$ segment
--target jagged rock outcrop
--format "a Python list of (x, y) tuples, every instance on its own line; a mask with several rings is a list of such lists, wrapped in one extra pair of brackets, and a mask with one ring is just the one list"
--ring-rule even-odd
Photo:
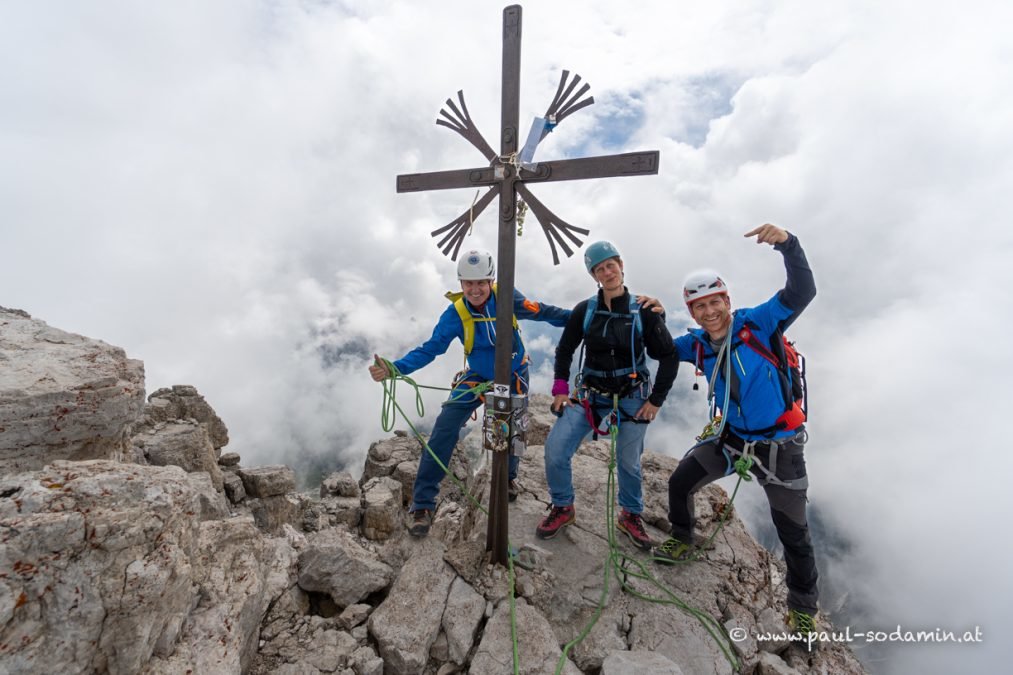
[[(573, 461), (577, 522), (551, 541), (536, 540), (533, 532), (548, 504), (541, 447), (533, 443), (521, 465), (522, 494), (509, 508), (509, 538), (516, 551), (513, 574), (486, 562), (486, 516), (463, 492), (487, 502), (488, 471), (473, 432), (462, 441), (450, 466), (458, 481), (445, 480), (429, 537), (418, 541), (405, 533), (405, 514), (422, 445), (402, 432), (370, 446), (360, 480), (343, 471), (327, 476), (315, 497), (297, 493), (294, 472), (283, 466), (243, 468), (236, 453), (220, 454), (224, 425), (192, 386), (158, 390), (143, 412), (82, 416), (80, 445), (95, 448), (119, 438), (121, 451), (134, 425), (138, 462), (50, 460), (47, 425), (18, 427), (19, 448), (37, 448), (44, 468), (0, 477), (0, 672), (218, 673), (378, 675), (396, 673), (507, 673), (513, 670), (515, 639), (519, 672), (612, 673), (730, 673), (737, 658), (744, 673), (861, 673), (861, 667), (846, 646), (828, 643), (812, 654), (784, 640), (758, 640), (758, 634), (784, 631), (784, 565), (757, 544), (733, 512), (698, 562), (661, 568), (622, 537), (611, 543), (607, 520), (609, 447), (606, 439), (583, 444)], [(667, 525), (667, 481), (678, 460), (646, 452), (643, 458), (645, 518), (650, 535), (661, 540)], [(709, 534), (728, 508), (728, 495), (712, 485), (696, 496), (700, 535)], [(0, 345), (8, 362), (10, 334), (52, 330), (20, 314), (0, 310)], [(546, 397), (533, 397), (532, 440), (542, 440), (553, 422)], [(143, 378), (137, 381), (121, 401), (143, 399)], [(51, 363), (49, 342), (28, 343)], [(32, 420), (26, 397), (18, 393), (24, 420)], [(9, 401), (12, 388), (0, 389), (0, 406)], [(718, 626), (744, 639), (730, 643)], [(91, 381), (88, 368), (76, 372), (80, 381)], [(61, 352), (78, 343), (60, 338)], [(96, 356), (95, 372), (110, 364)]]
[(192, 420), (206, 427), (209, 440), (217, 453), (230, 442), (226, 425), (195, 387), (188, 385), (175, 385), (170, 388), (160, 388), (148, 396), (148, 402), (144, 408), (144, 423), (152, 426), (162, 422), (181, 420)]
[(256, 650), (256, 632), (269, 602), (286, 588), (296, 556), (284, 540), (267, 540), (248, 518), (201, 521), (201, 494), (179, 467), (152, 467), (98, 460), (81, 462), (58, 461), (39, 471), (8, 476), (0, 481), (0, 597), (12, 598), (11, 606), (0, 612), (0, 670), (7, 672), (119, 673), (180, 672), (173, 664), (206, 665), (202, 672), (237, 672)]
[(191, 420), (172, 420), (147, 427), (134, 435), (133, 442), (147, 464), (158, 466), (178, 466), (189, 472), (206, 472), (210, 477), (216, 489), (223, 492), (223, 474), (214, 455), (215, 451), (205, 426)]
[(103, 342), (53, 328), (21, 311), (0, 308), (0, 475), (37, 470), (56, 459), (119, 459), (130, 454), (130, 435), (145, 399), (143, 362), (128, 358), (123, 350)]

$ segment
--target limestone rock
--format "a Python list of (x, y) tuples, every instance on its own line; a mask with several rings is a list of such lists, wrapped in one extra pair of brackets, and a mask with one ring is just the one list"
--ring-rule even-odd
[(210, 474), (203, 472), (187, 473), (187, 479), (198, 496), (200, 507), (200, 520), (211, 520), (227, 518), (230, 514), (228, 503), (222, 493), (215, 489)]
[(287, 592), (294, 574), (296, 554), (283, 538), (266, 539), (249, 517), (202, 523), (199, 541), (201, 564), (195, 577), (199, 600), (185, 623), (181, 641), (171, 656), (165, 659), (154, 659), (147, 672), (179, 673), (188, 670), (200, 673), (246, 672), (257, 651), (260, 624), (272, 602)]
[(216, 490), (223, 491), (223, 475), (215, 456), (215, 452), (205, 427), (190, 421), (171, 421), (148, 428), (145, 432), (136, 434), (133, 441), (143, 449), (144, 455), (148, 464), (158, 466), (179, 466), (188, 472), (204, 471), (209, 474)]
[(601, 675), (629, 675), (633, 673), (641, 673), (653, 675), (683, 675), (683, 670), (676, 664), (662, 654), (646, 651), (612, 651), (604, 661), (602, 666)]
[(377, 477), (370, 480), (363, 485), (362, 501), (363, 509), (361, 528), (363, 534), (367, 539), (376, 540), (385, 540), (401, 530), (403, 524), (402, 485), (391, 477)]
[(759, 675), (799, 675), (799, 671), (793, 668), (780, 658), (774, 654), (768, 652), (764, 652), (760, 654), (757, 671)]
[(300, 529), (302, 525), (304, 503), (301, 495), (293, 494), (288, 494), (255, 499), (246, 499), (245, 505), (251, 512), (258, 527), (267, 533), (274, 535), (282, 534), (285, 525)]
[(242, 480), (247, 496), (255, 498), (264, 498), (284, 495), (295, 490), (295, 476), (292, 469), (283, 465), (273, 465), (253, 468), (247, 468), (239, 469), (237, 473)]
[[(516, 623), (520, 657), (519, 672), (523, 674), (538, 675), (555, 672), (562, 653), (551, 626), (542, 614), (524, 600), (520, 598), (516, 603)], [(487, 624), (482, 639), (470, 665), (470, 672), (481, 673), (503, 673), (512, 672), (513, 666), (509, 601), (502, 601)], [(579, 675), (581, 671), (570, 661), (566, 659), (561, 672), (570, 675)]]
[(350, 530), (357, 530), (362, 516), (362, 505), (359, 497), (329, 497), (307, 503), (303, 516), (303, 529), (308, 532), (315, 532), (331, 527), (339, 527)]
[(430, 649), (438, 634), (450, 586), (454, 576), (453, 569), (443, 561), (444, 546), (434, 538), (428, 538), (419, 543), (408, 560), (383, 603), (373, 612), (368, 621), (369, 632), (375, 638), (387, 671), (400, 675), (421, 672), (427, 662)]
[(351, 662), (356, 675), (383, 675), (383, 661), (371, 647), (366, 646), (358, 649), (352, 654)]
[(173, 387), (159, 389), (151, 394), (144, 409), (144, 414), (149, 424), (153, 424), (175, 420), (193, 420), (204, 425), (207, 430), (212, 447), (218, 451), (229, 443), (228, 432), (225, 424), (195, 387), (187, 385), (174, 385)]
[(486, 600), (461, 578), (457, 576), (451, 586), (442, 620), (442, 627), (446, 634), (450, 660), (459, 665), (463, 665), (467, 656), (473, 645), (476, 632), (485, 612)]
[(360, 492), (359, 485), (348, 471), (344, 471), (332, 473), (322, 481), (320, 491), (320, 497), (323, 498), (330, 496), (352, 498), (360, 498)]
[(139, 672), (152, 656), (169, 656), (187, 617), (197, 602), (194, 567), (199, 563), (200, 499), (179, 467), (149, 467), (105, 461), (59, 462), (38, 472), (20, 474), (0, 479), (0, 534), (0, 567), (5, 573), (0, 582), (4, 594), (17, 599), (12, 619), (0, 629), (0, 643), (10, 648), (0, 653), (0, 672), (35, 672), (35, 664), (45, 664), (48, 673)]
[(359, 602), (375, 592), (388, 587), (394, 575), (394, 571), (374, 554), (362, 547), (350, 533), (332, 529), (309, 536), (306, 549), (299, 556), (299, 586), (305, 590), (328, 593), (338, 607), (343, 608)]
[(142, 361), (128, 359), (123, 349), (95, 340), (53, 328), (23, 312), (0, 310), (0, 475), (37, 470), (55, 460), (118, 459), (132, 456), (130, 434), (143, 406), (144, 390), (144, 370)]
[[(363, 473), (360, 479), (360, 484), (364, 484), (372, 478), (379, 476), (391, 476), (397, 466), (405, 462), (417, 462), (421, 453), (420, 443), (414, 438), (396, 435), (394, 437), (375, 442), (369, 447)], [(406, 486), (406, 492), (410, 493), (410, 486)]]
[(221, 454), (218, 460), (218, 464), (223, 468), (237, 467), (241, 460), (241, 456), (237, 453), (231, 452)]
[(243, 502), (246, 497), (246, 493), (241, 479), (237, 474), (230, 472), (223, 472), (223, 487), (226, 495), (231, 503), (236, 504)]
[(373, 608), (367, 604), (353, 604), (345, 608), (339, 616), (337, 620), (339, 625), (346, 630), (349, 630), (360, 624), (367, 619)]

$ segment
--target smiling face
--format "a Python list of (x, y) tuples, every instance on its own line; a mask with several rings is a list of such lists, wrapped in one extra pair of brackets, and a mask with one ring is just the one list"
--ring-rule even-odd
[(730, 299), (726, 293), (712, 295), (695, 301), (688, 307), (693, 318), (709, 335), (713, 339), (717, 340), (725, 336), (732, 321)]
[(464, 295), (468, 302), (477, 307), (482, 305), (488, 300), (491, 295), (492, 289), (492, 280), (482, 279), (484, 280), (462, 280), (461, 284)]
[(593, 276), (606, 292), (614, 292), (622, 289), (624, 277), (623, 270), (623, 264), (620, 258), (610, 258), (595, 266), (592, 271)]

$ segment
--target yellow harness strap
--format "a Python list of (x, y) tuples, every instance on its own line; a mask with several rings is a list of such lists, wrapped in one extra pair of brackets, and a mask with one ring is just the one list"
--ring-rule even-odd
[[(465, 357), (469, 356), (473, 348), (475, 333), (475, 322), (492, 322), (497, 319), (494, 317), (477, 317), (473, 315), (466, 305), (462, 291), (448, 291), (444, 296), (452, 302), (461, 319), (463, 328), (463, 340)], [(512, 321), (514, 330), (520, 330), (516, 316), (512, 314)], [(494, 295), (497, 290), (497, 286), (494, 282), (492, 287)]]

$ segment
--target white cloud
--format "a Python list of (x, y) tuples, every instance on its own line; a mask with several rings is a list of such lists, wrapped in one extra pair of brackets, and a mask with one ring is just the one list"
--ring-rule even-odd
[[(639, 120), (622, 150), (661, 149), (659, 177), (538, 185), (533, 191), (562, 218), (617, 243), (627, 261), (631, 286), (661, 296), (680, 327), (678, 284), (691, 268), (721, 268), (739, 306), (764, 300), (784, 278), (778, 256), (740, 237), (749, 228), (769, 220), (799, 233), (815, 269), (820, 295), (792, 332), (809, 356), (813, 391), (812, 498), (855, 546), (847, 562), (873, 621), (947, 626), (979, 621), (988, 635), (985, 646), (891, 650), (883, 670), (938, 672), (998, 661), (1001, 635), (1013, 622), (996, 599), (1009, 596), (1001, 516), (1011, 511), (1002, 476), (1002, 424), (1010, 362), (1004, 352), (1012, 253), (1007, 190), (1013, 176), (1007, 6), (993, 1), (952, 9), (913, 3), (640, 3), (637, 10), (598, 1), (525, 7), (521, 119), (544, 112), (565, 67), (589, 81), (598, 104), (564, 121), (538, 151), (540, 160), (600, 150), (615, 138), (615, 120)], [(366, 356), (374, 351), (394, 358), (427, 337), (455, 278), (428, 233), (459, 215), (473, 199), (466, 191), (395, 195), (395, 174), (485, 164), (471, 145), (433, 123), (443, 100), (463, 87), (475, 122), (494, 146), (499, 119), (500, 9), (454, 0), (436, 8), (401, 2), (352, 3), (235, 1), (218, 3), (7, 4), (0, 18), (0, 304), (22, 308), (58, 327), (102, 338), (145, 360), (149, 390), (179, 382), (197, 385), (230, 426), (234, 449), (252, 461), (279, 460), (300, 452), (359, 463), (369, 439), (379, 436), (380, 389), (365, 377)], [(517, 285), (537, 299), (569, 306), (594, 290), (578, 256), (553, 269), (541, 229), (530, 216), (518, 245)], [(653, 431), (648, 443), (677, 455), (705, 412), (684, 368), (667, 412), (670, 424)], [(461, 363), (455, 350), (419, 375), (420, 381), (444, 384)], [(551, 343), (537, 336), (536, 387), (547, 387)], [(467, 244), (495, 247), (493, 205)], [(441, 396), (426, 394), (432, 412)]]

